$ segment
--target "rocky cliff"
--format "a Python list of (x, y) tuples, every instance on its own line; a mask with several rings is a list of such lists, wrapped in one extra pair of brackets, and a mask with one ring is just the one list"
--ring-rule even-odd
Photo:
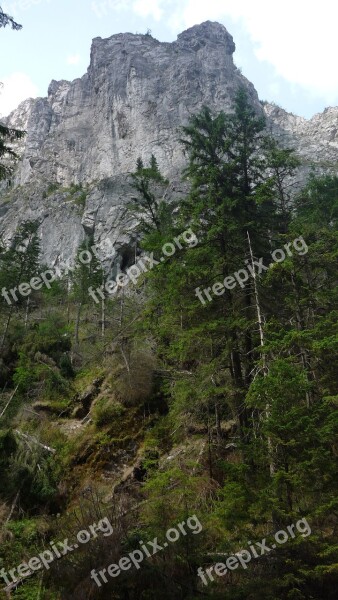
[(205, 23), (181, 34), (175, 43), (161, 43), (148, 35), (119, 34), (107, 39), (95, 38), (92, 43), (90, 66), (83, 77), (72, 82), (54, 81), (50, 84), (47, 98), (26, 101), (10, 117), (11, 124), (28, 126), (22, 163), (17, 174), (16, 183), (23, 184), (33, 180), (57, 181), (66, 186), (73, 183), (97, 181), (133, 170), (138, 156), (148, 159), (151, 153), (155, 154), (162, 170), (167, 175), (176, 175), (183, 163), (182, 153), (177, 142), (177, 128), (205, 104), (215, 109), (230, 108), (233, 95), (239, 84), (245, 84), (255, 102), (259, 101), (253, 86), (241, 75), (234, 65), (232, 56), (235, 50), (233, 39), (223, 26), (216, 23)]
[(317, 174), (328, 172), (337, 172), (338, 168), (338, 107), (332, 107), (325, 109), (323, 113), (317, 114), (309, 120), (289, 113), (274, 104), (265, 104), (264, 109), (267, 119), (268, 126), (277, 138), (280, 138), (282, 143), (295, 148), (301, 159), (305, 170), (314, 169)]
[[(121, 249), (128, 245), (132, 232), (125, 231), (124, 206), (132, 192), (126, 175), (134, 170), (137, 158), (141, 156), (146, 163), (152, 153), (156, 156), (161, 170), (172, 182), (167, 191), (168, 198), (184, 193), (184, 187), (180, 180), (180, 174), (185, 161), (178, 139), (178, 128), (206, 104), (216, 111), (231, 109), (235, 93), (240, 85), (245, 87), (258, 110), (263, 110), (253, 85), (242, 75), (233, 62), (235, 47), (232, 37), (223, 25), (207, 22), (183, 32), (174, 43), (162, 43), (148, 35), (119, 34), (106, 39), (93, 39), (90, 64), (86, 75), (74, 81), (51, 81), (47, 97), (24, 101), (5, 121), (12, 126), (27, 129), (27, 134), (20, 148), (21, 158), (11, 188), (4, 189), (0, 201), (0, 228), (5, 240), (9, 241), (17, 225), (24, 219), (39, 219), (43, 258), (50, 266), (74, 256), (77, 246), (87, 233), (93, 233), (98, 243), (109, 237), (116, 246), (117, 255), (121, 257)], [(320, 169), (335, 168), (338, 137), (338, 109), (330, 109), (308, 121), (292, 115), (273, 105), (264, 105), (269, 124), (277, 136), (281, 136), (298, 149), (308, 170), (313, 163)]]

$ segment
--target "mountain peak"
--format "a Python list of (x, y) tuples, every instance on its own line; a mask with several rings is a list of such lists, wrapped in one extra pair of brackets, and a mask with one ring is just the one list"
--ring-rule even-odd
[(207, 21), (194, 26), (179, 34), (177, 41), (178, 44), (204, 43), (215, 46), (221, 44), (225, 46), (227, 54), (231, 55), (235, 52), (236, 48), (233, 38), (224, 25), (217, 22)]

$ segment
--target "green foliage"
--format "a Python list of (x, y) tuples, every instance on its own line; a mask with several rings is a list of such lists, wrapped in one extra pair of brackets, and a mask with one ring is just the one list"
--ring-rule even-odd
[(76, 184), (74, 183), (70, 186), (69, 191), (70, 195), (74, 195), (78, 192), (82, 191), (82, 184)]
[(34, 360), (29, 359), (27, 356), (21, 353), (13, 378), (14, 385), (17, 386), (20, 393), (25, 394), (31, 393), (35, 387), (41, 393), (47, 394), (50, 397), (57, 397), (61, 394), (67, 394), (69, 391), (69, 383), (61, 374), (59, 370), (56, 366), (43, 362), (46, 358), (43, 356), (36, 356)]
[[(18, 491), (20, 491), (21, 504), (31, 512), (35, 512), (37, 508), (53, 502), (57, 492), (57, 484), (59, 467), (46, 451), (33, 442), (29, 443), (25, 440), (17, 436), (10, 438), (10, 434), (2, 431), (0, 434), (0, 445), (2, 446), (4, 453), (1, 460), (1, 464), (3, 476), (1, 481), (0, 492), (5, 498), (14, 498)], [(22, 527), (24, 524), (20, 522), (17, 527)]]
[[(0, 180), (7, 179), (11, 176), (13, 170), (12, 165), (18, 157), (12, 147), (12, 143), (24, 138), (25, 132), (13, 128), (9, 128), (0, 123), (0, 159), (5, 158), (6, 162), (0, 162)], [(23, 27), (16, 22), (13, 18), (4, 12), (0, 6), (0, 28), (5, 27), (9, 25), (13, 30), (19, 30)]]
[(132, 173), (133, 185), (138, 194), (127, 206), (129, 213), (139, 221), (139, 229), (149, 232), (154, 227), (160, 232), (163, 219), (168, 211), (167, 205), (163, 198), (168, 182), (162, 175), (159, 169), (156, 157), (152, 155), (150, 161), (149, 167), (145, 167), (141, 158), (137, 159), (136, 171)]
[(60, 189), (60, 184), (56, 182), (52, 182), (48, 185), (47, 192), (47, 196), (49, 196), (53, 194)]
[(15, 453), (17, 449), (17, 442), (15, 437), (13, 433), (9, 430), (0, 430), (0, 472), (2, 475), (0, 479), (0, 494), (2, 495), (7, 493), (8, 489), (8, 476), (5, 470), (8, 468), (11, 458)]
[(69, 334), (69, 328), (64, 317), (62, 317), (56, 314), (53, 314), (41, 322), (32, 334), (32, 339), (27, 335), (27, 347), (30, 347), (32, 353), (37, 351), (46, 352), (53, 358), (58, 359), (61, 353), (70, 349)]
[(76, 197), (75, 201), (74, 201), (76, 205), (84, 209), (86, 204), (87, 194), (87, 192), (83, 191), (80, 195)]
[(36, 581), (27, 581), (24, 587), (20, 586), (16, 592), (16, 598), (19, 600), (36, 600), (37, 598), (41, 598), (41, 600), (59, 600), (59, 595), (51, 595), (50, 591), (47, 592), (46, 588), (41, 585), (40, 581), (41, 577)]
[(4, 157), (8, 161), (5, 163), (0, 163), (0, 180), (7, 179), (11, 176), (13, 168), (10, 165), (8, 158), (13, 164), (18, 157), (18, 156), (10, 144), (19, 140), (23, 138), (26, 132), (17, 130), (12, 128), (8, 128), (1, 124), (0, 125), (0, 158)]
[[(101, 286), (104, 279), (104, 271), (99, 261), (91, 249), (94, 244), (93, 238), (89, 238), (80, 244), (75, 261), (74, 269), (72, 273), (73, 293), (75, 298), (82, 304), (87, 304), (90, 298), (88, 290), (91, 286), (95, 289)], [(90, 261), (88, 262), (89, 257)]]
[(110, 384), (115, 397), (123, 406), (141, 406), (146, 402), (150, 401), (152, 396), (154, 384), (153, 377), (156, 363), (150, 347), (145, 343), (141, 350), (136, 343), (131, 343), (122, 345), (120, 352), (113, 359), (110, 366)]
[[(38, 233), (39, 223), (36, 221), (28, 221), (21, 224), (18, 228), (14, 236), (10, 247), (0, 252), (0, 286), (8, 289), (17, 288), (22, 283), (27, 283), (38, 273), (39, 269), (40, 243)], [(18, 294), (18, 300), (21, 304), (24, 300), (23, 295)], [(5, 302), (3, 298), (0, 301)]]
[(49, 319), (44, 320), (21, 333), (18, 332), (18, 337), (12, 340), (13, 348), (17, 350), (18, 355), (13, 375), (13, 382), (18, 388), (20, 394), (34, 396), (38, 394), (47, 395), (52, 398), (57, 398), (61, 395), (69, 395), (70, 387), (67, 378), (72, 376), (73, 372), (68, 354), (71, 348), (69, 327), (62, 318), (53, 314)]
[(92, 412), (92, 417), (94, 422), (97, 427), (108, 425), (112, 422), (120, 417), (124, 414), (126, 410), (121, 403), (110, 398), (101, 398), (96, 402)]

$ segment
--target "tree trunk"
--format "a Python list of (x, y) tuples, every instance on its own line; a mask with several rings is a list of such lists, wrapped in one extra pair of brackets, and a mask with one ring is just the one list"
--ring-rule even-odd
[(30, 298), (28, 295), (26, 305), (25, 320), (24, 326), (25, 324), (25, 331), (27, 328), (28, 322), (29, 310), (30, 302)]
[(218, 444), (220, 444), (222, 437), (221, 423), (219, 413), (219, 408), (216, 401), (215, 406), (215, 416), (216, 426), (217, 438)]
[(0, 348), (0, 350), (2, 350), (4, 346), (8, 331), (10, 323), (12, 316), (12, 309), (11, 309), (6, 323), (4, 332), (2, 338)]
[[(261, 354), (263, 366), (263, 376), (266, 377), (267, 373), (267, 365), (266, 356), (263, 349), (265, 344), (264, 330), (263, 326), (262, 311), (261, 311), (259, 295), (257, 283), (257, 276), (255, 267), (254, 263), (254, 259), (250, 236), (248, 231), (247, 233), (251, 260), (254, 285), (254, 293), (257, 316), (259, 329), (261, 350)], [(273, 445), (269, 435), (267, 441), (268, 446), (269, 466), (270, 475), (273, 476), (276, 470), (275, 465)], [(271, 405), (267, 401), (265, 411), (267, 421), (271, 415)]]
[(13, 514), (15, 509), (20, 495), (21, 489), (21, 487), (18, 491), (12, 504), (10, 512), (5, 522), (6, 525), (10, 520)]
[(57, 450), (46, 445), (41, 443), (34, 437), (24, 433), (18, 430), (15, 430), (15, 434), (16, 433), (21, 437), (24, 439), (25, 439), (34, 443), (45, 450), (53, 454), (55, 454)]
[(4, 415), (7, 409), (14, 397), (17, 391), (18, 387), (19, 386), (17, 386), (14, 391), (8, 402), (0, 415), (0, 418)]
[(105, 325), (106, 309), (105, 298), (103, 298), (101, 308), (102, 306), (101, 315), (102, 324), (101, 328), (102, 338), (106, 337), (105, 336)]
[(208, 414), (208, 448), (209, 468), (209, 473), (210, 479), (213, 479), (212, 460), (212, 442), (211, 435), (210, 422), (210, 418)]
[(122, 329), (123, 324), (124, 312), (124, 287), (122, 290), (121, 298), (120, 315), (120, 326)]
[(80, 303), (79, 301), (78, 307), (76, 321), (75, 327), (74, 342), (76, 348), (79, 344), (79, 333), (80, 321), (82, 305), (82, 300)]

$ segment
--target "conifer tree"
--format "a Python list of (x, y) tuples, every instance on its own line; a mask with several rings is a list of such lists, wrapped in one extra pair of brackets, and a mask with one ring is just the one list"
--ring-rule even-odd
[[(264, 119), (253, 110), (244, 91), (240, 90), (237, 96), (234, 115), (220, 114), (214, 117), (206, 106), (183, 130), (184, 136), (182, 141), (189, 159), (186, 175), (191, 182), (192, 190), (181, 211), (182, 225), (189, 223), (198, 235), (199, 245), (183, 255), (177, 254), (172, 269), (177, 271), (177, 282), (175, 276), (175, 289), (170, 288), (164, 312), (172, 314), (163, 320), (168, 326), (168, 334), (171, 339), (173, 334), (174, 307), (180, 306), (185, 317), (185, 327), (178, 327), (177, 334), (180, 347), (184, 339), (186, 360), (198, 367), (199, 361), (196, 356), (197, 340), (201, 334), (212, 348), (208, 369), (202, 357), (203, 367), (200, 374), (202, 389), (208, 389), (208, 393), (218, 412), (219, 399), (223, 397), (226, 389), (232, 388), (231, 401), (223, 403), (222, 409), (239, 419), (240, 427), (244, 439), (248, 432), (248, 420), (243, 404), (245, 392), (251, 380), (256, 349), (259, 345), (259, 337), (252, 332), (256, 329), (255, 297), (252, 281), (247, 281), (215, 295), (211, 302), (207, 298), (216, 282), (222, 281), (247, 265), (249, 259), (248, 230), (255, 257), (268, 257), (270, 249), (271, 227), (275, 222), (276, 207), (270, 195), (262, 196), (263, 188), (271, 177), (266, 167)], [(197, 295), (201, 295), (202, 287), (208, 290), (202, 301), (204, 305), (191, 298), (194, 288), (198, 288)], [(163, 288), (169, 287), (169, 276)]]
[[(26, 298), (21, 295), (18, 290), (20, 284), (24, 283), (29, 284), (30, 280), (39, 272), (40, 243), (38, 233), (39, 223), (36, 221), (26, 221), (20, 225), (14, 236), (8, 249), (2, 248), (0, 255), (0, 288), (2, 291), (2, 303), (6, 308), (8, 315), (4, 331), (2, 338), (1, 347), (3, 347), (7, 334), (15, 305), (20, 306), (26, 299), (26, 322), (27, 324), (29, 300), (30, 294)], [(10, 290), (14, 290), (14, 296), (8, 294)], [(7, 297), (6, 303), (3, 299)]]
[(90, 248), (95, 244), (92, 236), (80, 244), (77, 253), (72, 277), (73, 289), (73, 294), (77, 304), (77, 312), (75, 326), (74, 343), (76, 348), (79, 344), (79, 332), (81, 313), (83, 306), (88, 304), (90, 296), (87, 290), (91, 287), (95, 289), (101, 286), (104, 279), (104, 271), (98, 259)]
[[(14, 142), (22, 138), (25, 134), (25, 132), (17, 130), (13, 128), (9, 128), (0, 123), (0, 159), (5, 158), (6, 162), (4, 163), (0, 162), (0, 181), (9, 177), (12, 171), (12, 169), (8, 161), (10, 159), (14, 160), (18, 158), (11, 145)], [(0, 28), (9, 25), (15, 30), (19, 30), (23, 27), (15, 22), (13, 18), (3, 12), (2, 8), (0, 6)]]
[(3, 27), (7, 27), (5, 26), (10, 25), (12, 29), (16, 30), (20, 30), (23, 26), (15, 22), (13, 18), (7, 14), (3, 12), (3, 10), (0, 5), (0, 28)]
[(166, 204), (163, 198), (165, 190), (168, 184), (167, 180), (163, 177), (159, 169), (157, 161), (154, 155), (152, 154), (149, 167), (145, 168), (141, 159), (137, 159), (136, 171), (131, 174), (133, 181), (133, 186), (137, 193), (137, 196), (132, 198), (127, 207), (130, 215), (139, 221), (139, 230), (150, 232), (154, 226), (158, 232), (161, 228), (161, 215), (166, 213)]
[(142, 159), (140, 156), (137, 160), (136, 171), (137, 173), (141, 173), (144, 168), (144, 164)]

